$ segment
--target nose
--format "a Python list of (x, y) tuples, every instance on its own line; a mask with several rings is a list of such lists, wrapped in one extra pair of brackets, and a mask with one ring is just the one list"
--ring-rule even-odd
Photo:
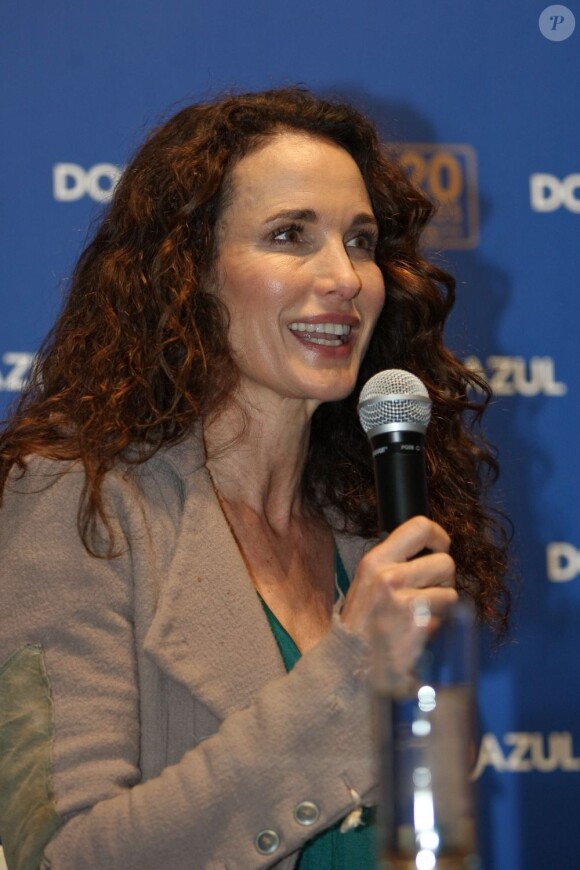
[(319, 252), (317, 259), (317, 290), (322, 295), (335, 295), (337, 299), (351, 300), (360, 293), (362, 285), (361, 278), (341, 239), (334, 241), (328, 241)]

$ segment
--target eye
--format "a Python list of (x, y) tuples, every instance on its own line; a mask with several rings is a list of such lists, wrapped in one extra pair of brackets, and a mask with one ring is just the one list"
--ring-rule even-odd
[(353, 249), (373, 256), (375, 252), (378, 240), (376, 232), (368, 231), (360, 232), (346, 242), (346, 247), (352, 251)]
[(280, 244), (296, 244), (304, 240), (303, 239), (304, 225), (292, 224), (273, 231), (270, 236), (271, 240)]

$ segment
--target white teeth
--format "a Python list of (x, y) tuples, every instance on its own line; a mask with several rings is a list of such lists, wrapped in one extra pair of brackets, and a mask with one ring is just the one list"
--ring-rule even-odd
[[(310, 343), (333, 347), (338, 347), (344, 344), (351, 331), (350, 325), (329, 322), (327, 323), (310, 323), (297, 321), (289, 324), (289, 329), (294, 332), (300, 333), (302, 339)], [(336, 338), (331, 338), (327, 336), (336, 336)]]
[(342, 345), (343, 341), (339, 338), (334, 340), (326, 339), (310, 335), (304, 337), (308, 342), (320, 345), (337, 347)]
[(294, 322), (289, 325), (289, 329), (296, 332), (305, 332), (309, 333), (342, 336), (348, 336), (351, 330), (351, 326), (345, 324), (331, 323), (316, 323)]

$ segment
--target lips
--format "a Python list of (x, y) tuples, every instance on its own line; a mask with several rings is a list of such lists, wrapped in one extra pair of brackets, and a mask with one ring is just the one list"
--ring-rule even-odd
[(308, 343), (331, 347), (339, 347), (347, 343), (349, 337), (352, 329), (351, 325), (343, 323), (331, 322), (308, 322), (296, 321), (289, 324), (288, 328), (302, 340)]

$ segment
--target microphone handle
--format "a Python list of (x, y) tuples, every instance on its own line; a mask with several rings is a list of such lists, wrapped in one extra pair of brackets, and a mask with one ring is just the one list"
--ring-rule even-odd
[(417, 515), (429, 515), (427, 484), (424, 451), (424, 434), (413, 430), (403, 429), (396, 431), (384, 432), (373, 436), (371, 440), (377, 497), (379, 530), (386, 535), (403, 522)]

